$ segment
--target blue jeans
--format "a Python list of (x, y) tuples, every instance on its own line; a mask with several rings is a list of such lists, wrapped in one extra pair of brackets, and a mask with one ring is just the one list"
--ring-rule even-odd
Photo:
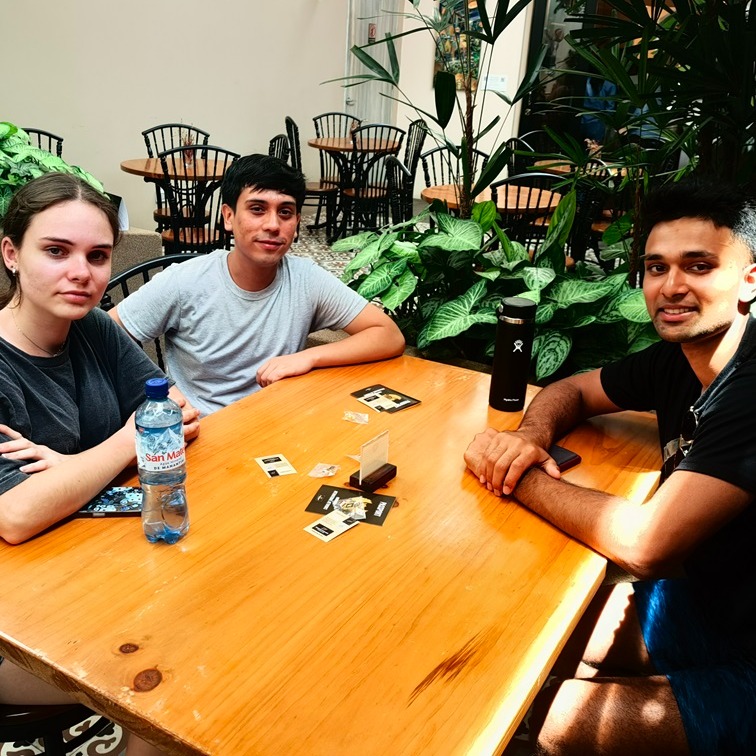
[(636, 606), (645, 643), (657, 671), (668, 678), (679, 708), (691, 753), (695, 756), (739, 756), (756, 753), (756, 663), (710, 626), (693, 597), (687, 579), (638, 582), (634, 586)]

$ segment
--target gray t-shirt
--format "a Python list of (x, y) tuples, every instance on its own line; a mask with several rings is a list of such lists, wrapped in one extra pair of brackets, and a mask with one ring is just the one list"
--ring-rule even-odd
[(274, 281), (266, 289), (256, 292), (245, 291), (234, 283), (228, 269), (228, 250), (218, 251), (170, 266), (119, 304), (118, 313), (126, 329), (141, 343), (165, 334), (167, 371), (192, 404), (204, 414), (213, 412), (258, 390), (256, 374), (260, 366), (272, 357), (294, 353), (304, 349), (308, 333), (324, 328), (339, 329), (349, 324), (367, 305), (366, 300), (310, 260), (287, 255), (280, 261)]
[[(72, 323), (66, 348), (62, 354), (55, 357), (37, 357), (28, 355), (0, 338), (0, 421), (29, 439), (63, 454), (74, 454), (96, 446), (121, 428), (144, 398), (144, 383), (147, 378), (162, 377), (163, 373), (125, 333), (101, 310), (95, 309), (82, 319)], [(29, 460), (15, 461), (0, 457), (0, 493), (6, 492), (26, 479), (27, 475), (17, 470)], [(6, 435), (0, 433), (0, 441), (9, 440)]]

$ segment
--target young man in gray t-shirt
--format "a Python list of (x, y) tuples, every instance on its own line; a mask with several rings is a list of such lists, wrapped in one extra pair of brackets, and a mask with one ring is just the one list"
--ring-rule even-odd
[[(304, 176), (276, 158), (252, 154), (236, 161), (225, 174), (222, 187), (224, 225), (234, 235), (235, 245), (231, 251), (221, 250), (167, 268), (109, 312), (139, 342), (165, 335), (167, 371), (194, 406), (206, 415), (282, 378), (303, 374), (314, 368), (384, 359), (401, 354), (405, 343), (401, 332), (387, 315), (309, 260), (285, 256), (296, 235), (305, 194)], [(305, 349), (307, 334), (323, 328), (344, 329), (347, 339)]]

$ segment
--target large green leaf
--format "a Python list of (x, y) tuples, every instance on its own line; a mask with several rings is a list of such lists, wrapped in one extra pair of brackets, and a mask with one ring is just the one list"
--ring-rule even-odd
[(369, 300), (384, 293), (391, 286), (395, 279), (403, 273), (406, 269), (406, 261), (400, 260), (381, 265), (371, 272), (362, 282), (357, 290), (359, 294)]
[(0, 141), (4, 140), (9, 137), (15, 134), (19, 131), (18, 127), (11, 123), (7, 122), (0, 122)]
[(495, 203), (488, 201), (474, 204), (472, 212), (472, 219), (480, 225), (483, 233), (489, 232), (496, 220), (498, 213)]
[(406, 269), (394, 283), (390, 285), (389, 289), (381, 298), (382, 303), (385, 308), (390, 311), (395, 311), (408, 297), (412, 295), (418, 285), (418, 280), (411, 270)]
[(454, 113), (454, 109), (457, 103), (456, 94), (456, 80), (454, 75), (447, 71), (442, 70), (435, 73), (434, 80), (434, 88), (436, 111), (436, 119), (441, 128), (445, 129)]
[(529, 266), (523, 270), (522, 277), (523, 281), (529, 289), (541, 290), (545, 288), (556, 278), (556, 274), (554, 270), (549, 268), (541, 268)]
[(562, 365), (569, 355), (572, 344), (572, 339), (567, 333), (556, 331), (547, 331), (539, 342), (536, 364), (536, 380), (542, 380), (556, 372)]
[(336, 241), (331, 244), (331, 250), (338, 252), (344, 252), (356, 249), (358, 250), (363, 249), (371, 242), (377, 239), (378, 235), (374, 232), (370, 231), (365, 231)]
[(651, 318), (648, 311), (642, 289), (631, 289), (623, 297), (618, 306), (624, 318), (632, 322), (639, 323), (649, 322)]
[(380, 239), (375, 238), (363, 249), (355, 255), (345, 268), (341, 278), (342, 281), (346, 282), (350, 281), (354, 273), (363, 268), (371, 265), (381, 257), (383, 251), (380, 243)]
[(389, 71), (385, 69), (383, 65), (377, 60), (362, 48), (358, 46), (352, 46), (351, 51), (365, 67), (371, 71), (375, 80), (381, 81), (398, 86), (398, 77), (395, 79)]
[(558, 282), (549, 291), (550, 296), (560, 308), (566, 308), (576, 303), (583, 303), (596, 302), (620, 289), (624, 283), (625, 275), (612, 276), (602, 281), (593, 281), (577, 279), (569, 279)]
[(390, 249), (391, 253), (401, 259), (405, 259), (409, 263), (420, 264), (421, 262), (420, 256), (418, 252), (418, 246), (416, 242), (398, 240), (393, 243)]
[(497, 320), (495, 313), (488, 310), (481, 310), (473, 312), (474, 306), (486, 295), (486, 281), (479, 281), (470, 288), (466, 293), (455, 299), (440, 306), (418, 336), (417, 346), (422, 349), (434, 341), (455, 336), (468, 330), (471, 326), (481, 323), (495, 324)]
[(479, 224), (470, 220), (463, 220), (440, 212), (437, 216), (439, 227), (439, 232), (425, 237), (419, 242), (418, 249), (433, 247), (447, 251), (461, 251), (478, 250), (482, 243), (482, 230)]

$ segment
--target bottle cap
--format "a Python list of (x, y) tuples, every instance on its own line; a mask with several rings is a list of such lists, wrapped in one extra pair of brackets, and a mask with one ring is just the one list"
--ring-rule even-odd
[(145, 381), (145, 393), (148, 398), (164, 398), (168, 396), (169, 386), (168, 380), (165, 378), (152, 378)]
[(523, 297), (508, 297), (503, 299), (501, 304), (497, 310), (498, 316), (508, 319), (514, 319), (519, 322), (524, 321), (531, 321), (535, 318), (537, 305), (534, 301)]

